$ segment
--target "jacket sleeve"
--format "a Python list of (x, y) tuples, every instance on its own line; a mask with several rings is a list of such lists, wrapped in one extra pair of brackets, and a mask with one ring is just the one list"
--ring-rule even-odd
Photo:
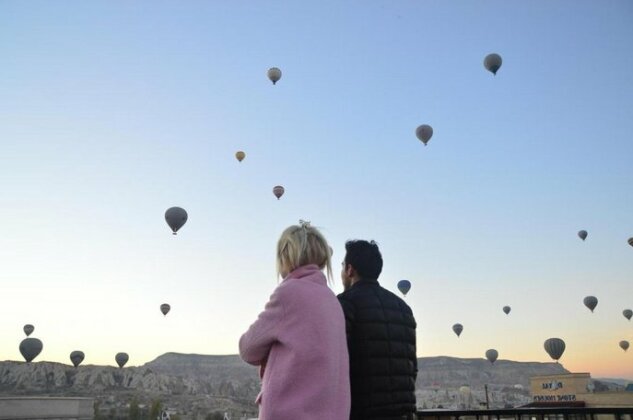
[(278, 335), (284, 316), (284, 309), (279, 287), (273, 293), (265, 307), (264, 311), (259, 314), (258, 318), (241, 337), (239, 343), (239, 349), (241, 358), (246, 362), (253, 365), (261, 365), (265, 363), (272, 346), (278, 339)]
[(353, 304), (349, 301), (339, 295), (339, 301), (342, 307), (344, 313), (345, 319), (346, 331), (348, 351), (351, 355), (352, 352), (352, 346), (353, 342), (352, 338), (354, 321), (355, 321), (355, 309)]

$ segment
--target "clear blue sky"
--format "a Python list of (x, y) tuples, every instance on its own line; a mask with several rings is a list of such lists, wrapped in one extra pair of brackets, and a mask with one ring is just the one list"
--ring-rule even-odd
[[(45, 348), (38, 359), (67, 362), (70, 350), (84, 350), (87, 363), (114, 364), (114, 353), (127, 350), (131, 365), (142, 364), (167, 351), (211, 354), (236, 353), (238, 336), (254, 321), (275, 286), (274, 246), (281, 230), (302, 218), (320, 227), (334, 248), (334, 268), (338, 270), (347, 238), (377, 239), (386, 258), (381, 283), (394, 291), (397, 280), (408, 278), (414, 285), (406, 299), (417, 316), (419, 356), (482, 357), (487, 348), (497, 348), (502, 359), (548, 361), (541, 343), (554, 335), (568, 342), (562, 362), (570, 370), (633, 378), (633, 353), (621, 351), (616, 344), (623, 339), (633, 342), (633, 326), (620, 313), (633, 305), (633, 250), (625, 241), (633, 235), (633, 76), (633, 3), (626, 1), (506, 2), (389, 1), (251, 2), (0, 1), (0, 220), (4, 221), (0, 243), (0, 359), (21, 360), (18, 348), (24, 323), (32, 323)], [(171, 205), (186, 208), (190, 219), (177, 237), (171, 235), (162, 216)], [(496, 78), (483, 68), (483, 57), (494, 51), (504, 58)], [(426, 148), (413, 134), (419, 124), (432, 124), (435, 133)], [(582, 297), (592, 294), (601, 300), (593, 315), (582, 305)], [(267, 80), (266, 70), (276, 65), (284, 74), (275, 87)], [(449, 328), (457, 321), (465, 325), (459, 340)], [(279, 183), (287, 192), (278, 202), (271, 192)], [(166, 318), (157, 309), (163, 301), (173, 305)], [(239, 149), (248, 154), (241, 164), (232, 156)], [(575, 235), (581, 228), (590, 232), (585, 243)], [(514, 308), (508, 317), (500, 310), (506, 303)], [(342, 291), (336, 274), (333, 289)]]

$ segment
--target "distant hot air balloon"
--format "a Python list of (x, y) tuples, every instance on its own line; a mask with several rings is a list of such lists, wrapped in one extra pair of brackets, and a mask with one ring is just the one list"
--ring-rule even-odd
[(278, 185), (273, 188), (273, 194), (277, 197), (278, 201), (283, 194), (284, 194), (285, 190), (283, 186)]
[(241, 151), (239, 151), (235, 153), (236, 160), (237, 159), (240, 163), (245, 157), (245, 152)]
[(119, 367), (121, 368), (126, 364), (129, 359), (129, 358), (128, 354), (124, 352), (120, 352), (115, 355), (115, 360)]
[(427, 145), (433, 134), (433, 129), (430, 125), (424, 124), (419, 126), (418, 126), (416, 130), (416, 135), (419, 140), (422, 141), (425, 146)]
[(625, 351), (627, 351), (629, 347), (629, 342), (625, 340), (623, 340), (619, 342), (619, 346)]
[(548, 338), (544, 343), (544, 348), (546, 352), (550, 355), (550, 357), (558, 362), (558, 361), (564, 352), (566, 347), (565, 343), (562, 339), (558, 338)]
[(626, 309), (622, 311), (623, 315), (623, 316), (627, 318), (629, 320), (631, 320), (631, 318), (633, 315), (633, 310), (629, 309)]
[(463, 327), (462, 324), (458, 323), (457, 323), (453, 325), (452, 328), (455, 334), (459, 337), (462, 331), (463, 331)]
[(267, 72), (267, 76), (275, 86), (276, 82), (280, 80), (282, 73), (280, 69), (275, 67), (271, 67)]
[(580, 230), (578, 233), (578, 235), (584, 242), (588, 235), (588, 234), (586, 230)]
[(594, 296), (588, 296), (583, 299), (583, 301), (584, 305), (592, 311), (590, 312), (593, 312), (598, 303), (598, 299)]
[(163, 315), (167, 315), (167, 314), (170, 310), (170, 305), (166, 303), (160, 305), (160, 309), (163, 314)]
[(85, 355), (82, 351), (75, 350), (77, 351), (72, 351), (70, 354), (70, 359), (74, 367), (78, 367), (84, 359)]
[(502, 64), (502, 60), (501, 56), (495, 53), (491, 53), (486, 56), (484, 60), (484, 67), (489, 71), (493, 73), (493, 75), (496, 75), (497, 70), (498, 71)]
[(503, 307), (503, 311), (507, 316), (510, 313), (511, 309), (511, 307), (509, 306), (505, 306)]
[(498, 351), (494, 349), (490, 349), (485, 352), (486, 359), (487, 359), (492, 363), (493, 363), (497, 360), (498, 356)]
[(628, 244), (633, 247), (633, 237), (630, 237), (628, 240)]
[(408, 280), (400, 280), (397, 285), (398, 289), (405, 297), (411, 287), (411, 282)]
[(22, 355), (28, 364), (30, 362), (39, 355), (43, 348), (43, 344), (42, 341), (36, 338), (26, 338), (21, 342), (19, 346), (19, 350)]
[(23, 330), (27, 337), (34, 331), (34, 326), (30, 324), (26, 324), (25, 326), (24, 324)]
[(167, 223), (172, 230), (174, 235), (176, 235), (178, 230), (185, 224), (188, 219), (188, 215), (186, 211), (179, 207), (170, 207), (165, 213), (165, 219)]

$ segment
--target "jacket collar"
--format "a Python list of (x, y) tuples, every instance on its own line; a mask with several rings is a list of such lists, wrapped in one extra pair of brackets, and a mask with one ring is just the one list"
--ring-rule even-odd
[(302, 279), (310, 281), (321, 284), (326, 284), (327, 280), (319, 267), (315, 264), (311, 264), (303, 266), (297, 268), (291, 272), (283, 279), (282, 284), (290, 279)]
[(355, 287), (358, 286), (363, 287), (361, 286), (375, 285), (379, 285), (379, 283), (377, 279), (368, 279), (364, 278), (359, 280), (350, 287), (350, 289)]

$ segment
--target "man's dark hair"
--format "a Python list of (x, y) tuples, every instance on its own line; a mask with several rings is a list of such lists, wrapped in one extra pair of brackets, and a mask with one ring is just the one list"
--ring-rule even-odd
[(382, 257), (377, 244), (373, 240), (369, 242), (365, 240), (348, 240), (345, 245), (346, 252), (345, 263), (351, 265), (356, 271), (361, 278), (366, 279), (377, 280), (382, 270), (383, 262)]

